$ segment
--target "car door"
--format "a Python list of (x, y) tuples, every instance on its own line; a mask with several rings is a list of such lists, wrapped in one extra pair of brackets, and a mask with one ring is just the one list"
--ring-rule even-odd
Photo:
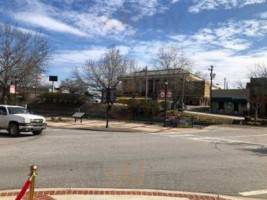
[(9, 123), (8, 116), (8, 115), (6, 107), (2, 106), (0, 106), (0, 127), (3, 128), (7, 128), (8, 126), (8, 121)]

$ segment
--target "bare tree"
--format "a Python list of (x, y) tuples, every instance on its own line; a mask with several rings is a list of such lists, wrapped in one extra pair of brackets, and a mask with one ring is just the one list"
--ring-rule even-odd
[(246, 83), (241, 81), (235, 81), (235, 83), (234, 83), (236, 88), (241, 89), (245, 89), (246, 87)]
[(196, 76), (206, 81), (209, 80), (209, 74), (208, 73), (204, 73), (201, 71), (197, 71), (193, 74)]
[[(100, 91), (103, 89), (117, 88), (120, 82), (120, 78), (126, 74), (129, 67), (129, 60), (121, 54), (119, 50), (115, 47), (110, 47), (107, 51), (103, 57), (103, 58), (98, 61), (91, 60), (87, 61), (85, 65), (82, 70), (84, 75), (83, 78), (88, 83), (89, 87), (92, 87)], [(107, 102), (107, 111), (106, 124), (106, 128), (108, 128), (109, 114), (110, 108), (111, 110), (111, 106), (110, 102)]]
[(156, 60), (156, 67), (159, 69), (164, 70), (162, 76), (166, 80), (162, 80), (161, 82), (166, 81), (169, 83), (168, 87), (172, 89), (173, 96), (172, 99), (175, 106), (179, 101), (182, 105), (184, 102), (184, 92), (190, 73), (192, 65), (192, 62), (186, 57), (182, 51), (175, 47), (171, 46), (166, 46), (168, 47), (161, 47), (158, 52), (158, 54)]
[(30, 84), (35, 84), (36, 80), (39, 80), (39, 76), (45, 72), (47, 68), (47, 63), (49, 56), (50, 50), (47, 39), (45, 37), (41, 37), (40, 34), (32, 35), (28, 33), (24, 33), (16, 28), (6, 24), (3, 25), (0, 25), (0, 80), (1, 94), (0, 99), (6, 103), (9, 96), (8, 88), (10, 83), (16, 79), (17, 85), (22, 85), (26, 86)]
[(259, 64), (255, 64), (254, 68), (253, 68), (249, 71), (248, 76), (250, 78), (262, 78), (267, 77), (267, 66), (263, 63), (257, 63)]
[(95, 88), (100, 91), (104, 88), (116, 88), (118, 85), (120, 81), (120, 77), (124, 76), (129, 68), (129, 60), (123, 56), (122, 56), (120, 52), (117, 48), (113, 47), (112, 47), (108, 49), (103, 58), (98, 61), (90, 60), (86, 61), (86, 63), (82, 70), (84, 75), (83, 80), (89, 84), (89, 87), (91, 87)]
[(137, 61), (133, 59), (130, 59), (128, 62), (128, 70), (127, 74), (129, 74), (129, 80), (127, 80), (127, 84), (123, 84), (124, 88), (123, 89), (131, 93), (132, 98), (136, 98), (135, 97), (143, 83), (144, 77), (137, 74), (141, 71), (141, 70), (139, 66), (138, 65)]
[(266, 78), (267, 76), (267, 66), (263, 63), (259, 64), (256, 64), (253, 69), (250, 70), (248, 74), (248, 78), (249, 77), (251, 81), (250, 86), (250, 92), (251, 100), (250, 105), (252, 109), (252, 112), (254, 112), (254, 118), (256, 121), (259, 115), (259, 109), (263, 106), (266, 101), (267, 98), (265, 97), (267, 96), (265, 82), (260, 78)]
[(82, 78), (79, 73), (77, 68), (74, 68), (72, 72), (72, 74), (71, 78), (67, 78), (61, 81), (60, 87), (63, 89), (67, 89), (71, 93), (85, 94), (88, 90), (88, 84), (84, 82)]
[(172, 69), (182, 69), (186, 70), (191, 71), (192, 62), (187, 58), (181, 50), (173, 46), (169, 46), (165, 47), (161, 47), (158, 52), (156, 60), (156, 67), (159, 69), (163, 69), (167, 70)]

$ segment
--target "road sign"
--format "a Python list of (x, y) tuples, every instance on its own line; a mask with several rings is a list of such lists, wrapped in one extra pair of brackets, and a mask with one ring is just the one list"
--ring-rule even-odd
[(116, 90), (116, 88), (106, 88), (102, 89), (102, 103), (114, 103), (116, 100), (117, 95)]
[(160, 95), (160, 97), (164, 98), (165, 96), (165, 91), (163, 90), (161, 90)]
[(15, 85), (10, 85), (10, 94), (15, 94), (16, 93), (16, 89)]
[[(172, 96), (172, 90), (171, 89), (167, 89), (167, 98), (171, 98)], [(161, 90), (160, 92), (160, 96), (161, 98), (165, 98), (165, 90)]]
[(169, 88), (167, 91), (167, 97), (170, 98), (172, 97), (172, 92)]
[(56, 82), (58, 81), (58, 76), (49, 76), (49, 81)]

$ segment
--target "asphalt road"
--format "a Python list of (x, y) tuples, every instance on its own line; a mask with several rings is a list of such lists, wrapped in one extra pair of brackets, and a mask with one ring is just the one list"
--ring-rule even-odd
[[(13, 189), (20, 188), (28, 176), (29, 166), (33, 164), (38, 165), (37, 187), (42, 188), (74, 187), (79, 188), (85, 187), (96, 188), (115, 188), (162, 189), (230, 195), (238, 195), (242, 192), (267, 189), (267, 129), (245, 128), (210, 128), (199, 131), (186, 132), (178, 135), (172, 134), (126, 133), (99, 132), (61, 129), (49, 129), (39, 136), (24, 135), (17, 138), (10, 138), (4, 132), (0, 133), (0, 189)], [(263, 195), (250, 197), (264, 197)]]

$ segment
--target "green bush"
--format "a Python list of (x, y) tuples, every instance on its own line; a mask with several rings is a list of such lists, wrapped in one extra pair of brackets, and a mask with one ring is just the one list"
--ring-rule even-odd
[(41, 95), (42, 102), (45, 102), (57, 104), (76, 104), (81, 105), (85, 103), (88, 99), (88, 97), (86, 96), (75, 94), (71, 94), (53, 93), (45, 93)]
[(156, 101), (148, 100), (149, 101), (141, 100), (130, 100), (127, 105), (128, 105), (127, 108), (128, 111), (131, 115), (132, 119), (145, 119), (145, 120), (149, 119), (153, 117), (159, 113), (159, 106), (157, 102)]

